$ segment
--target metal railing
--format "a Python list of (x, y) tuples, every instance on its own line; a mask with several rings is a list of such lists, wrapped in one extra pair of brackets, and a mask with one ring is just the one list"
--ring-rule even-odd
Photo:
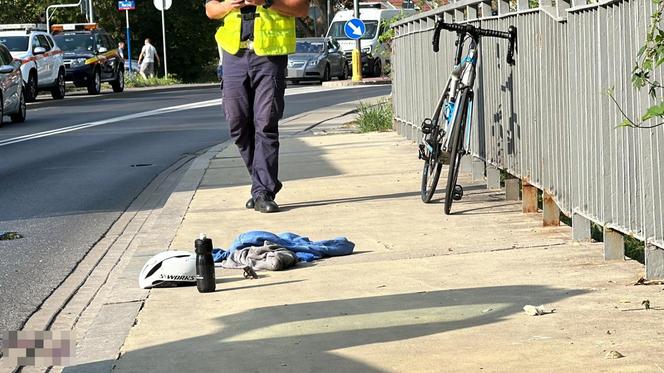
[[(510, 24), (518, 27), (518, 47), (515, 67), (505, 64), (506, 41), (484, 38), (480, 51), (471, 151), (473, 156), (486, 162), (487, 167), (497, 167), (552, 195), (559, 208), (567, 215), (577, 214), (604, 227), (643, 240), (649, 245), (650, 257), (646, 255), (647, 272), (661, 277), (664, 271), (664, 224), (664, 128), (647, 129), (615, 128), (624, 118), (605, 92), (613, 87), (618, 102), (627, 115), (637, 119), (654, 101), (645, 93), (634, 90), (631, 84), (631, 72), (639, 49), (643, 43), (654, 7), (650, 0), (612, 0), (589, 4), (584, 0), (542, 0), (537, 8), (529, 9), (527, 0), (516, 0), (517, 9), (511, 8), (509, 1), (499, 0), (493, 11), (489, 0), (462, 0), (406, 19), (394, 25), (396, 34), (393, 44), (393, 101), (396, 128), (403, 136), (421, 141), (419, 126), (423, 119), (432, 115), (436, 101), (447, 80), (453, 58), (455, 35), (449, 32), (441, 34), (441, 50), (437, 55), (432, 52), (431, 42), (436, 18), (441, 17), (447, 22), (471, 22), (485, 28), (506, 30)], [(664, 75), (660, 71), (654, 79), (661, 82)]]

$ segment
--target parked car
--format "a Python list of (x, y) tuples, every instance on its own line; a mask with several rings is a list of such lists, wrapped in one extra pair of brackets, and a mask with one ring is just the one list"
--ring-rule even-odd
[(13, 58), (8, 48), (0, 43), (0, 125), (2, 124), (4, 116), (10, 116), (12, 122), (20, 123), (25, 121), (26, 115), (26, 105), (24, 85), (21, 73), (21, 62)]
[(12, 25), (0, 25), (0, 42), (8, 48), (12, 56), (22, 61), (21, 70), (22, 76), (26, 89), (25, 94), (27, 103), (34, 101), (39, 91), (50, 91), (53, 99), (62, 99), (65, 95), (65, 70), (63, 60), (63, 52), (56, 44), (44, 25), (28, 24), (14, 24)]
[(87, 87), (88, 94), (100, 94), (102, 82), (110, 82), (114, 92), (122, 92), (124, 88), (124, 78), (125, 74), (124, 61), (118, 52), (117, 45), (109, 34), (95, 24), (65, 24), (63, 25), (52, 25), (52, 31), (56, 42), (64, 52), (64, 63), (66, 71), (66, 81), (72, 81), (76, 87)]
[(301, 81), (308, 80), (328, 81), (334, 76), (341, 80), (347, 79), (349, 74), (349, 66), (338, 43), (334, 39), (328, 38), (302, 38), (296, 40), (296, 52), (288, 56), (288, 67), (287, 80), (291, 81), (296, 84)]

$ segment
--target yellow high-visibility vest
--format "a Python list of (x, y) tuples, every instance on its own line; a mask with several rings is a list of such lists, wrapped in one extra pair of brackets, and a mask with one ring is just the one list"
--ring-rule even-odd
[[(256, 6), (256, 18), (254, 19), (253, 46), (255, 53), (260, 56), (288, 55), (295, 52), (296, 46), (296, 29), (294, 17), (284, 16), (270, 9), (266, 9), (261, 6)], [(218, 29), (215, 35), (215, 38), (218, 44), (222, 49), (231, 54), (236, 54), (240, 48), (242, 17), (241, 11), (237, 9), (232, 11), (223, 18), (223, 23)]]

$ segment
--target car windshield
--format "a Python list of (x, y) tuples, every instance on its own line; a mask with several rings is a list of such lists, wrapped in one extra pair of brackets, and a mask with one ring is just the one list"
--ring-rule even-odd
[(4, 44), (11, 52), (28, 51), (28, 46), (29, 40), (27, 36), (0, 36), (0, 44)]
[(54, 38), (58, 46), (64, 51), (83, 51), (92, 52), (94, 43), (93, 44), (94, 38), (92, 35), (80, 34), (68, 35), (56, 35)]
[[(338, 40), (349, 40), (344, 31), (345, 24), (346, 22), (342, 21), (332, 22), (328, 36)], [(361, 39), (367, 40), (375, 38), (378, 28), (378, 21), (364, 21), (366, 26), (366, 30)]]
[(296, 53), (322, 53), (324, 50), (324, 42), (320, 41), (321, 42), (311, 41), (297, 41), (296, 46)]

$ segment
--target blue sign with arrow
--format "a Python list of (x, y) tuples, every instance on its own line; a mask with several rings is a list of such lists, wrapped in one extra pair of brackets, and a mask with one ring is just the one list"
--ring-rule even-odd
[(347, 37), (351, 39), (356, 40), (360, 39), (364, 34), (366, 30), (365, 23), (361, 20), (356, 18), (352, 18), (346, 22), (344, 27), (344, 31)]

